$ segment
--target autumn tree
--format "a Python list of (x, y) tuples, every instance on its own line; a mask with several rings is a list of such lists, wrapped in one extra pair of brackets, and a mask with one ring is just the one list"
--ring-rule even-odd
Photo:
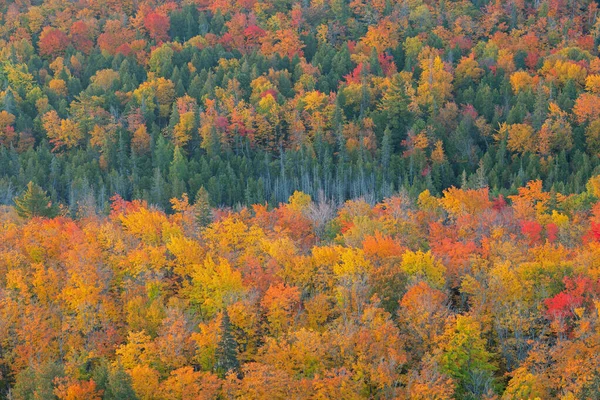
[(55, 57), (63, 54), (70, 42), (68, 36), (61, 30), (47, 26), (46, 26), (41, 33), (38, 45), (40, 50), (40, 54), (46, 56)]
[(471, 317), (459, 315), (454, 322), (450, 322), (442, 340), (442, 346), (441, 365), (447, 373), (458, 381), (458, 392), (465, 396), (480, 397), (494, 391), (494, 383), (493, 372), (497, 369), (491, 362), (492, 355), (486, 348), (485, 342), (481, 335), (481, 329), (478, 322)]

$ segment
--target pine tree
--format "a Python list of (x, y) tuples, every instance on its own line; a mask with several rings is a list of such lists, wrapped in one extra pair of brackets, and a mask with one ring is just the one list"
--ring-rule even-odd
[(27, 186), (27, 190), (19, 196), (14, 199), (15, 204), (15, 208), (19, 216), (26, 218), (36, 217), (36, 216), (52, 218), (58, 214), (57, 206), (53, 205), (47, 194), (42, 188), (30, 181)]
[(221, 329), (221, 337), (216, 350), (216, 371), (221, 377), (225, 376), (228, 372), (238, 370), (240, 365), (237, 356), (237, 344), (231, 332), (230, 320), (226, 309), (222, 312)]
[(209, 194), (203, 185), (198, 191), (196, 195), (194, 205), (196, 216), (196, 220), (200, 227), (204, 227), (211, 223), (212, 219), (212, 212), (210, 204)]
[(137, 399), (135, 392), (131, 385), (131, 377), (124, 371), (122, 367), (117, 367), (115, 370), (110, 372), (106, 389), (104, 393), (104, 399), (108, 400), (115, 399), (123, 400), (130, 399), (132, 400)]

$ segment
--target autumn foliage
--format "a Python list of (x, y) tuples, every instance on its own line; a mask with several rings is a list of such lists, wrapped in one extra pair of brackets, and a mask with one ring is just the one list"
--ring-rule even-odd
[[(548, 194), (534, 181), (507, 201), (491, 198), (488, 189), (449, 189), (439, 198), (423, 192), (417, 201), (399, 193), (373, 206), (360, 199), (348, 202), (320, 222), (313, 210), (317, 205), (308, 195), (298, 192), (276, 208), (257, 205), (251, 210), (214, 210), (208, 222), (198, 217), (207, 211), (184, 196), (172, 201), (175, 212), (169, 215), (143, 201), (126, 201), (115, 195), (108, 218), (92, 212), (76, 220), (61, 215), (49, 220), (44, 214), (15, 213), (11, 208), (1, 209), (0, 249), (3, 383), (15, 398), (28, 398), (30, 392), (64, 399), (129, 398), (184, 399), (235, 397), (265, 398), (339, 396), (346, 398), (394, 397), (405, 398), (491, 398), (534, 389), (551, 397), (589, 393), (597, 355), (583, 361), (588, 368), (571, 370), (582, 361), (577, 354), (591, 354), (598, 339), (600, 284), (597, 263), (600, 251), (597, 223), (589, 220), (589, 210), (576, 204), (598, 202), (593, 179), (589, 191), (574, 197), (560, 197), (552, 206), (544, 202)], [(566, 369), (577, 382), (565, 387), (560, 379)], [(30, 203), (20, 199), (20, 210), (26, 210)]]

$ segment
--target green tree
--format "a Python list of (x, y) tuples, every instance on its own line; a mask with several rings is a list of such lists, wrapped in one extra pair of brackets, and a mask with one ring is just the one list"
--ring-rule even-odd
[(52, 202), (45, 191), (39, 186), (30, 181), (27, 186), (27, 190), (19, 196), (14, 199), (15, 204), (15, 208), (19, 216), (26, 218), (36, 217), (37, 216), (49, 218), (55, 217), (58, 213), (58, 208)]
[(195, 198), (194, 207), (196, 215), (196, 220), (199, 226), (204, 227), (208, 225), (212, 222), (212, 210), (210, 204), (210, 200), (208, 191), (202, 186), (198, 191)]
[(240, 366), (237, 356), (237, 344), (233, 336), (229, 317), (226, 309), (222, 313), (221, 328), (221, 335), (216, 352), (216, 370), (219, 375), (224, 376), (229, 372), (238, 370)]
[(486, 348), (485, 341), (481, 336), (481, 329), (478, 322), (470, 316), (459, 315), (455, 323), (450, 325), (446, 330), (442, 347), (441, 365), (446, 373), (458, 381), (457, 393), (462, 395), (458, 398), (476, 399), (493, 390), (494, 381), (492, 374), (497, 368), (490, 362), (492, 355)]

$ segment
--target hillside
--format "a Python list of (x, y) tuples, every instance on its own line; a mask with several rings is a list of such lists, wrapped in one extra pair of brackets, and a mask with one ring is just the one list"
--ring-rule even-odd
[(587, 0), (436, 0), (168, 0), (0, 0), (0, 397), (12, 400), (379, 399), (600, 399), (600, 20), (597, 1)]
[(414, 196), (426, 189), (436, 194), (453, 185), (474, 188), (488, 186), (494, 194), (512, 194), (529, 180), (542, 179), (546, 188), (566, 193), (581, 193), (588, 179), (598, 172), (600, 145), (599, 97), (600, 89), (599, 31), (596, 1), (486, 2), (305, 1), (207, 1), (187, 2), (130, 2), (46, 1), (29, 5), (29, 1), (1, 4), (0, 45), (0, 203), (10, 204), (31, 180), (48, 190), (53, 201), (76, 210), (79, 202), (92, 203), (106, 212), (109, 198), (116, 193), (127, 200), (141, 199), (170, 211), (169, 199), (187, 193), (192, 197), (204, 186), (214, 206), (284, 202), (296, 190), (338, 202), (363, 196), (377, 202), (404, 187)]

